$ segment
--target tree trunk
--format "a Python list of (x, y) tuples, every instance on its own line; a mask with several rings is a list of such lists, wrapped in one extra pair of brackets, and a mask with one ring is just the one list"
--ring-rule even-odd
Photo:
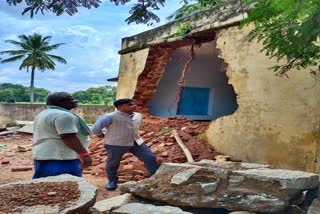
[(34, 80), (35, 70), (35, 66), (32, 66), (31, 76), (30, 91), (30, 103), (33, 104), (34, 102)]

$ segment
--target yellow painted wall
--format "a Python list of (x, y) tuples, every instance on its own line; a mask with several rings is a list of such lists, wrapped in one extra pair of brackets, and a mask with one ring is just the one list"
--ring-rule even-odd
[(140, 75), (145, 67), (146, 62), (149, 51), (149, 47), (145, 49), (121, 55), (119, 71), (119, 77), (117, 91), (117, 99), (124, 98), (131, 98), (135, 95), (134, 94), (136, 88), (138, 75), (139, 76)]
[[(219, 32), (217, 39), (217, 47), (221, 52), (220, 57), (228, 64), (227, 75), (237, 94), (237, 101), (239, 106), (235, 113), (212, 121), (206, 134), (209, 143), (214, 146), (216, 150), (230, 156), (234, 160), (269, 164), (275, 167), (308, 171), (320, 173), (320, 136), (320, 82), (316, 83), (315, 79), (311, 77), (309, 70), (289, 71), (289, 78), (277, 76), (267, 68), (277, 63), (260, 52), (262, 48), (261, 44), (247, 41), (247, 35), (249, 28), (240, 29), (236, 27), (231, 27)], [(149, 50), (149, 48), (122, 55), (120, 65), (117, 98), (133, 97), (136, 89), (137, 79), (145, 67)]]
[(320, 141), (320, 82), (316, 83), (314, 78), (310, 75), (309, 70), (289, 71), (289, 78), (277, 76), (267, 68), (275, 64), (275, 60), (270, 60), (265, 54), (258, 51), (262, 49), (262, 45), (254, 42), (249, 43), (246, 36), (249, 31), (248, 27), (240, 30), (237, 26), (220, 31), (217, 40), (217, 47), (221, 52), (220, 56), (228, 64), (227, 75), (237, 94), (237, 101), (239, 106), (235, 113), (212, 121), (207, 132), (208, 142), (215, 147), (218, 151), (228, 155), (233, 159), (251, 162), (270, 164), (275, 167), (293, 169), (315, 172), (320, 172), (320, 151), (319, 147)]

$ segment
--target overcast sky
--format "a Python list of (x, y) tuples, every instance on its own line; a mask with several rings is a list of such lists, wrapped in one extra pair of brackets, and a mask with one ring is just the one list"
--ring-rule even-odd
[[(28, 14), (21, 16), (23, 6), (9, 7), (5, 0), (0, 0), (0, 50), (13, 50), (17, 48), (3, 41), (10, 39), (18, 40), (17, 36), (23, 34), (28, 35), (36, 33), (46, 36), (52, 36), (51, 44), (60, 43), (66, 43), (58, 49), (51, 52), (49, 54), (59, 55), (66, 59), (68, 63), (65, 65), (58, 63), (55, 71), (47, 70), (43, 72), (36, 71), (35, 78), (35, 87), (47, 89), (51, 91), (65, 91), (72, 92), (81, 90), (85, 90), (90, 87), (97, 87), (107, 85), (116, 85), (106, 81), (109, 78), (116, 77), (118, 72), (120, 56), (118, 52), (121, 46), (121, 38), (131, 36), (136, 34), (153, 28), (167, 22), (166, 17), (181, 6), (181, 0), (171, 0), (167, 1), (166, 6), (161, 8), (157, 13), (162, 20), (153, 27), (145, 25), (126, 24), (125, 19), (129, 16), (128, 12), (132, 5), (120, 6), (115, 6), (107, 0), (97, 9), (81, 9), (77, 14), (72, 16), (67, 15), (57, 16), (46, 13), (45, 15), (39, 14), (35, 15), (32, 20)], [(26, 86), (30, 86), (30, 74), (23, 70), (18, 70), (20, 63), (7, 63), (5, 64), (0, 64), (0, 83), (9, 83), (20, 84)], [(2, 55), (1, 58), (6, 58), (6, 55)]]

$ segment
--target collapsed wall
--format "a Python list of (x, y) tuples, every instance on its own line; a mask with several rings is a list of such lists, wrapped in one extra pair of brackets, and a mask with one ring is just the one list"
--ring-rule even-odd
[[(269, 164), (275, 167), (290, 169), (295, 169), (312, 172), (320, 172), (320, 146), (320, 136), (319, 132), (320, 116), (320, 96), (319, 98), (320, 87), (310, 75), (308, 70), (291, 71), (290, 78), (278, 78), (268, 69), (277, 62), (268, 58), (264, 53), (260, 52), (263, 46), (255, 41), (249, 41), (247, 36), (252, 27), (238, 28), (239, 23), (246, 15), (245, 11), (237, 1), (230, 0), (225, 4), (180, 20), (128, 38), (124, 38), (122, 44), (121, 57), (117, 98), (128, 97), (136, 98), (144, 113), (154, 113), (159, 102), (153, 105), (160, 82), (164, 77), (168, 60), (179, 48), (191, 46), (190, 38), (198, 38), (208, 33), (216, 37), (206, 42), (214, 41), (218, 50), (217, 57), (225, 62), (224, 72), (227, 78), (227, 84), (232, 86), (233, 93), (227, 93), (229, 97), (234, 96), (236, 102), (228, 113), (219, 117), (205, 118), (212, 121), (206, 133), (208, 143), (213, 146), (219, 152), (230, 155), (232, 159), (265, 164)], [(193, 27), (188, 35), (184, 37), (169, 39), (170, 35), (177, 33), (178, 25), (187, 22)], [(204, 117), (195, 117), (195, 120), (200, 120)], [(187, 102), (187, 107), (194, 106)], [(179, 43), (180, 46), (171, 46)], [(225, 104), (220, 108), (225, 109)], [(206, 115), (201, 111), (201, 116)], [(177, 106), (174, 110), (178, 112)], [(162, 98), (166, 98), (165, 93)]]

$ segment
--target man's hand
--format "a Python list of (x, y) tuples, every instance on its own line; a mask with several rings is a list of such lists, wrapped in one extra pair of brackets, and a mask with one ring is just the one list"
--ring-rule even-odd
[(92, 165), (92, 160), (90, 156), (88, 155), (89, 156), (84, 156), (80, 158), (81, 162), (81, 166), (82, 170), (84, 168), (86, 168)]

